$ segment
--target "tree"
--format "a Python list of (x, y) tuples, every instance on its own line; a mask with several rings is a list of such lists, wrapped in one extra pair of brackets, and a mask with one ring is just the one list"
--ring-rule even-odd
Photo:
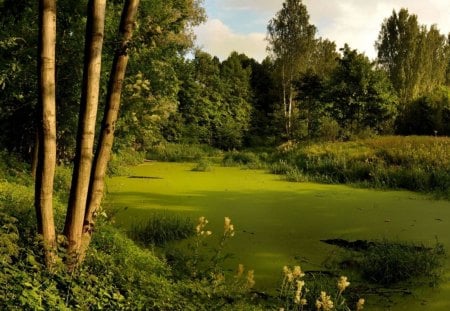
[(135, 23), (135, 19), (140, 0), (126, 0), (122, 14), (119, 31), (122, 36), (121, 42), (116, 51), (109, 82), (107, 98), (102, 124), (100, 136), (94, 160), (94, 164), (90, 176), (89, 185), (89, 189), (85, 211), (82, 234), (83, 235), (80, 256), (84, 257), (86, 251), (89, 245), (95, 224), (95, 216), (100, 207), (103, 196), (104, 188), (104, 181), (108, 163), (110, 156), (114, 139), (114, 134), (118, 115), (123, 84), (124, 79), (129, 56), (128, 51)]
[(316, 30), (315, 26), (309, 24), (309, 17), (306, 6), (299, 0), (287, 0), (283, 3), (283, 7), (269, 23), (268, 28), (268, 39), (269, 45), (268, 49), (271, 53), (277, 67), (277, 71), (280, 78), (279, 84), (282, 91), (281, 97), (283, 105), (283, 113), (285, 117), (285, 129), (288, 139), (291, 135), (292, 118), (294, 109), (294, 99), (295, 95), (292, 83), (297, 77), (300, 72), (305, 71), (310, 63), (310, 55), (314, 42)]
[(88, 190), (92, 164), (92, 157), (95, 134), (95, 130), (99, 96), (104, 31), (106, 0), (90, 0), (88, 4), (88, 14), (86, 30), (84, 72), (77, 139), (77, 143), (72, 182), (64, 232), (68, 240), (69, 269), (74, 268), (71, 266), (78, 263), (78, 257), (80, 253), (83, 225), (86, 207)]
[(446, 69), (448, 65), (448, 59), (449, 51), (445, 36), (441, 35), (436, 27), (432, 25), (429, 31), (426, 26), (420, 26), (416, 15), (410, 15), (407, 9), (401, 9), (397, 14), (394, 10), (391, 16), (383, 22), (378, 38), (375, 44), (378, 51), (378, 62), (388, 73), (391, 81), (398, 94), (401, 103), (404, 105), (424, 94), (433, 90), (446, 82)]
[(55, 79), (55, 56), (56, 34), (56, 0), (40, 0), (39, 5), (39, 43), (38, 74), (39, 86), (38, 115), (39, 157), (36, 176), (35, 197), (35, 206), (37, 218), (38, 233), (42, 234), (45, 259), (47, 267), (52, 269), (56, 259), (56, 235), (53, 214), (53, 184), (56, 161), (56, 102)]
[[(99, 99), (101, 56), (105, 15), (105, 0), (93, 0), (88, 3), (89, 13), (86, 30), (85, 60), (80, 121), (77, 146), (77, 154), (72, 183), (71, 196), (67, 211), (65, 233), (69, 242), (67, 248), (69, 256), (67, 263), (69, 271), (73, 270), (82, 260), (89, 243), (96, 212), (101, 201), (105, 171), (111, 149), (114, 127), (120, 101), (120, 95), (128, 58), (127, 53), (139, 0), (125, 0), (121, 23), (122, 41), (117, 50), (110, 79), (107, 104), (102, 129), (102, 137), (98, 144), (95, 166), (91, 165), (97, 107)], [(39, 153), (36, 180), (35, 206), (38, 224), (38, 233), (43, 236), (46, 265), (51, 270), (56, 260), (56, 243), (52, 204), (53, 180), (56, 161), (56, 124), (55, 109), (56, 105), (55, 76), (56, 12), (56, 2), (49, 0), (42, 0), (39, 7), (40, 23), (40, 37), (39, 78)], [(82, 233), (85, 233), (86, 243), (82, 244)], [(91, 189), (88, 202), (88, 189)]]
[(343, 55), (339, 62), (330, 82), (328, 100), (332, 103), (331, 107), (332, 115), (338, 122), (341, 127), (347, 130), (352, 134), (357, 134), (360, 130), (369, 129), (379, 133), (388, 132), (392, 126), (393, 119), (396, 114), (396, 98), (391, 85), (385, 74), (382, 70), (376, 69), (366, 56), (357, 52), (357, 50), (353, 50), (346, 44), (342, 50)]
[(320, 129), (323, 118), (328, 117), (327, 112), (327, 108), (329, 108), (329, 103), (325, 99), (330, 80), (337, 67), (340, 56), (336, 50), (336, 43), (320, 38), (314, 44), (310, 67), (295, 80), (294, 83), (297, 96), (298, 105), (300, 109), (299, 120), (296, 125), (297, 125), (296, 137), (301, 138), (315, 138), (320, 136)]

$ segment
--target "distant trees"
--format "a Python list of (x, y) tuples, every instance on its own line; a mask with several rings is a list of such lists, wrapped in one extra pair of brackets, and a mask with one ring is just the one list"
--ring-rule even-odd
[(301, 0), (287, 0), (282, 3), (282, 8), (270, 22), (267, 28), (268, 32), (268, 48), (274, 60), (280, 88), (280, 97), (282, 101), (283, 113), (285, 120), (285, 134), (290, 139), (293, 119), (295, 95), (293, 85), (294, 80), (298, 77), (299, 73), (306, 71), (310, 64), (310, 60), (315, 42), (316, 27), (309, 23), (309, 15), (306, 7)]
[(338, 61), (338, 65), (332, 74), (328, 92), (328, 97), (332, 104), (330, 105), (331, 114), (341, 127), (351, 134), (359, 133), (364, 130), (369, 130), (375, 133), (388, 133), (392, 131), (393, 127), (393, 120), (396, 115), (397, 105), (397, 99), (390, 83), (386, 75), (382, 70), (374, 68), (374, 66), (365, 55), (353, 50), (346, 44), (342, 50), (342, 56)]
[[(417, 103), (421, 102), (420, 98), (432, 93), (448, 83), (448, 78), (450, 54), (450, 45), (447, 37), (441, 34), (434, 24), (429, 28), (419, 24), (417, 15), (409, 14), (408, 9), (401, 9), (398, 13), (394, 10), (392, 15), (383, 22), (376, 45), (378, 52), (378, 62), (382, 68), (386, 70), (399, 98), (401, 106), (401, 113), (396, 125), (400, 133), (413, 134), (424, 133), (420, 123), (415, 125), (416, 131), (408, 125), (411, 119), (417, 119), (415, 115), (410, 115), (417, 107)], [(435, 130), (440, 126), (435, 125)], [(432, 134), (433, 130), (426, 133)], [(433, 113), (430, 109), (427, 113)], [(435, 115), (434, 119), (440, 118)], [(436, 96), (432, 96), (435, 100), (436, 100)]]
[(197, 51), (193, 60), (186, 63), (183, 78), (183, 84), (179, 96), (178, 118), (174, 116), (172, 120), (177, 123), (183, 134), (178, 139), (189, 142), (206, 143), (224, 149), (241, 148), (244, 142), (244, 138), (250, 127), (253, 94), (250, 83), (251, 68), (243, 66), (248, 58), (235, 52), (231, 53), (229, 57), (221, 63), (217, 58), (211, 56), (204, 52)]
[(415, 99), (422, 94), (433, 91), (433, 90), (446, 82), (446, 74), (449, 58), (449, 48), (446, 36), (440, 34), (435, 24), (429, 28), (419, 25), (417, 16), (409, 13), (407, 9), (402, 9), (397, 13), (395, 10), (390, 17), (383, 22), (379, 36), (376, 42), (376, 47), (378, 51), (378, 62), (382, 67), (386, 69), (394, 86), (398, 91), (400, 100), (404, 103)]

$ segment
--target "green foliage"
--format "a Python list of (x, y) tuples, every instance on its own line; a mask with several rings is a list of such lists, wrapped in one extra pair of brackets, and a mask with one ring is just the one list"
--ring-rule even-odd
[(235, 151), (230, 151), (225, 153), (222, 162), (223, 166), (241, 166), (254, 169), (260, 168), (264, 168), (266, 165), (264, 161), (268, 154), (261, 153), (263, 154), (256, 153), (249, 151), (239, 151), (233, 150)]
[(378, 52), (378, 61), (387, 71), (400, 100), (404, 104), (416, 99), (422, 95), (432, 91), (446, 82), (446, 73), (448, 65), (449, 46), (445, 35), (441, 35), (435, 24), (428, 29), (428, 28), (419, 24), (417, 15), (411, 14), (403, 7), (398, 13), (394, 10), (391, 16), (384, 21), (381, 28), (376, 45)]
[(205, 159), (201, 159), (191, 170), (195, 172), (207, 172), (212, 171), (213, 167), (212, 168), (212, 164), (209, 160)]
[(172, 241), (184, 239), (194, 235), (194, 222), (189, 218), (182, 218), (176, 215), (165, 213), (154, 213), (146, 220), (144, 220), (139, 223), (133, 223), (128, 233), (131, 239), (145, 246), (157, 245), (160, 246)]
[[(184, 66), (183, 87), (179, 93), (179, 102), (178, 117), (171, 118), (175, 125), (181, 128), (182, 133), (178, 141), (207, 144), (223, 149), (239, 148), (243, 145), (245, 136), (249, 129), (250, 125), (252, 93), (250, 84), (251, 68), (244, 64), (249, 61), (246, 56), (233, 53), (221, 63), (218, 59), (204, 52), (197, 51), (193, 60), (188, 62)], [(177, 136), (172, 134), (171, 137)]]
[(420, 244), (401, 242), (396, 242), (385, 240), (372, 242), (368, 249), (361, 252), (356, 258), (363, 277), (368, 282), (381, 284), (385, 286), (393, 285), (400, 282), (406, 281), (419, 282), (427, 280), (434, 285), (443, 271), (439, 271), (442, 268), (445, 251), (441, 243), (437, 243), (431, 247)]
[(322, 143), (306, 145), (298, 145), (284, 150), (280, 149), (274, 157), (273, 170), (286, 173), (298, 170), (318, 181), (337, 183), (362, 183), (369, 186), (385, 188), (402, 188), (410, 190), (427, 192), (431, 191), (448, 197), (450, 193), (450, 180), (449, 176), (450, 166), (448, 155), (450, 151), (450, 140), (446, 138), (434, 137), (387, 137), (359, 140), (350, 142)]
[(221, 156), (221, 151), (213, 148), (207, 145), (176, 144), (172, 143), (161, 143), (154, 146), (147, 151), (146, 158), (150, 160), (154, 160), (174, 162), (185, 162), (198, 161), (202, 159), (207, 157), (212, 158)]
[(445, 135), (450, 136), (450, 89), (447, 87), (442, 87), (427, 95), (423, 96), (409, 103), (403, 111), (401, 116), (396, 120), (397, 132), (404, 135), (437, 135), (441, 136)]
[(129, 175), (128, 167), (137, 165), (143, 163), (145, 157), (144, 153), (135, 150), (131, 148), (122, 149), (117, 152), (112, 154), (111, 159), (108, 163), (108, 170), (107, 172), (109, 176), (122, 176)]

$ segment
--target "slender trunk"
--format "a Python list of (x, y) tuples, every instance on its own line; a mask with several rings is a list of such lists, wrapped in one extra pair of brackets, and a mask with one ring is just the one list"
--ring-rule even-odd
[(36, 176), (37, 168), (39, 153), (39, 129), (36, 129), (34, 145), (32, 149), (31, 169), (31, 175), (32, 173), (33, 180), (36, 180)]
[(96, 213), (99, 209), (103, 197), (104, 189), (104, 180), (113, 143), (114, 137), (115, 126), (120, 106), (121, 93), (127, 65), (128, 61), (128, 48), (134, 28), (136, 15), (139, 4), (139, 0), (127, 0), (123, 9), (119, 31), (122, 35), (121, 43), (116, 51), (109, 81), (107, 98), (100, 136), (94, 160), (94, 164), (92, 170), (86, 210), (84, 221), (81, 259), (83, 259), (90, 242), (94, 227)]
[(283, 61), (282, 70), (282, 79), (283, 99), (283, 106), (285, 129), (287, 137), (289, 137), (288, 114), (288, 105), (286, 97), (287, 97), (286, 86), (286, 82), (285, 65)]
[(77, 265), (79, 261), (79, 253), (81, 245), (83, 223), (85, 214), (86, 204), (93, 154), (93, 148), (95, 136), (95, 129), (99, 95), (101, 68), (101, 61), (104, 31), (105, 14), (106, 0), (89, 0), (88, 7), (88, 17), (86, 31), (85, 53), (82, 94), (77, 137), (77, 144), (73, 175), (68, 208), (64, 232), (68, 239), (68, 266), (69, 270), (73, 270)]
[(35, 206), (37, 217), (37, 221), (38, 233), (43, 236), (44, 255), (47, 268), (51, 271), (56, 261), (56, 237), (54, 221), (52, 200), (53, 196), (53, 185), (56, 160), (56, 121), (55, 66), (56, 24), (56, 0), (41, 0), (39, 3), (39, 37), (38, 78), (39, 82), (38, 129), (39, 142), (38, 161), (36, 173), (35, 192)]
[(290, 79), (289, 84), (289, 92), (288, 111), (288, 134), (289, 140), (291, 137), (292, 119), (293, 101), (293, 96), (292, 83), (292, 79)]

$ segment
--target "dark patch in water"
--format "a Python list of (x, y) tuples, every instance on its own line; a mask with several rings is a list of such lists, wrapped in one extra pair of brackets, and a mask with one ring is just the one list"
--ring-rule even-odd
[(162, 179), (164, 178), (152, 176), (130, 176), (127, 178), (140, 179)]

